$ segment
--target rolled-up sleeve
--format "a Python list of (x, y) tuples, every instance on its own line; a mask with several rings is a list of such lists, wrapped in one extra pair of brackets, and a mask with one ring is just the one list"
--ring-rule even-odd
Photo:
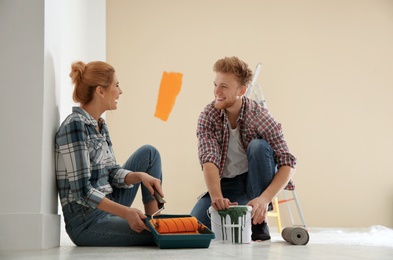
[(118, 164), (115, 168), (110, 170), (110, 181), (113, 186), (119, 188), (130, 188), (134, 186), (132, 184), (128, 185), (126, 184), (125, 179), (128, 173), (131, 173), (131, 171), (121, 168)]

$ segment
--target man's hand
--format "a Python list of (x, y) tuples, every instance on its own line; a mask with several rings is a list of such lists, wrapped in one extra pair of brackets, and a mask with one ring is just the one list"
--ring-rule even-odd
[(220, 198), (212, 199), (212, 203), (211, 204), (213, 208), (217, 211), (220, 210), (227, 209), (232, 205), (238, 205), (238, 203), (236, 202), (232, 202), (228, 199), (226, 198), (222, 198), (222, 197)]
[(256, 224), (260, 224), (264, 221), (265, 221), (267, 217), (267, 213), (268, 205), (270, 202), (271, 201), (267, 202), (264, 198), (258, 197), (248, 202), (250, 203), (247, 204), (247, 205), (252, 207), (253, 224), (256, 225)]

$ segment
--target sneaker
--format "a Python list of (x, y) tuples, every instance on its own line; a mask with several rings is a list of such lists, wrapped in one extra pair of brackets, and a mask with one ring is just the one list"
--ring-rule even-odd
[(272, 239), (269, 233), (269, 228), (266, 222), (264, 221), (260, 224), (252, 225), (252, 235), (251, 237), (253, 241), (264, 241)]

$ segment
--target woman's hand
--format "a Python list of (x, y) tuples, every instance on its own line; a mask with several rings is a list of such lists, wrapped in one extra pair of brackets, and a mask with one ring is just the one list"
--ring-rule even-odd
[(125, 214), (125, 219), (126, 219), (131, 229), (139, 233), (143, 231), (143, 230), (147, 230), (150, 231), (149, 229), (144, 222), (145, 219), (147, 218), (145, 214), (144, 214), (139, 210), (135, 208), (129, 208), (129, 209), (126, 215)]
[(158, 179), (146, 173), (142, 172), (140, 178), (143, 185), (149, 190), (151, 195), (154, 195), (154, 187), (161, 196), (162, 197), (164, 197), (161, 185), (161, 181)]
[(158, 179), (144, 172), (132, 172), (126, 175), (126, 183), (129, 184), (133, 184), (141, 182), (150, 192), (151, 195), (154, 195), (154, 188), (156, 189), (161, 196), (161, 197), (165, 197), (164, 196), (161, 186), (161, 181)]
[(125, 219), (128, 223), (131, 229), (132, 229), (137, 232), (141, 232), (146, 229), (150, 231), (148, 227), (145, 225), (144, 220), (148, 217), (139, 210), (135, 208), (131, 208), (127, 206), (122, 205), (110, 200), (109, 199), (105, 197), (100, 203), (97, 207), (99, 209), (118, 216)]

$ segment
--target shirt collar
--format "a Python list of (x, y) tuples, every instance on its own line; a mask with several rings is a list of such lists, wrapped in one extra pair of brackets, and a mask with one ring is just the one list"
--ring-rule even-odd
[(244, 95), (242, 98), (242, 105), (239, 116), (238, 120), (242, 121), (244, 120), (246, 108), (248, 100), (247, 99)]
[(99, 122), (101, 126), (105, 124), (105, 120), (101, 117), (100, 117), (98, 122), (86, 111), (79, 107), (76, 106), (72, 108), (72, 109), (74, 113), (77, 113), (81, 115), (83, 120), (84, 120), (86, 124), (91, 124), (95, 127), (99, 126), (98, 125)]

